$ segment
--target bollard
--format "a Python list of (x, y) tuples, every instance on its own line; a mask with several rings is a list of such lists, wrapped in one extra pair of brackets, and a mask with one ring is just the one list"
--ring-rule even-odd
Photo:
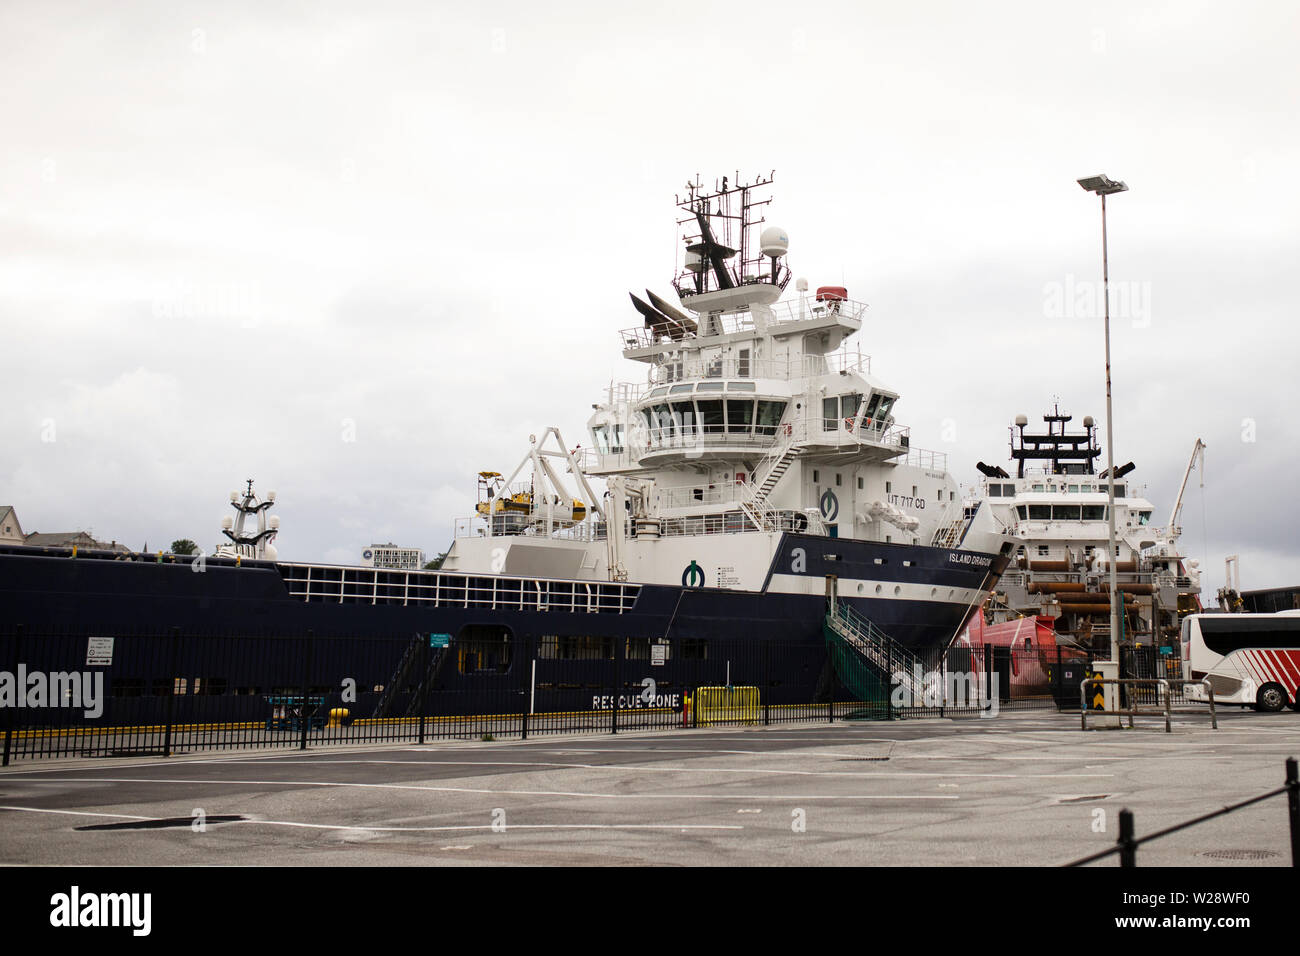
[(1293, 757), (1288, 757), (1285, 763), (1286, 771), (1286, 781), (1293, 867), (1300, 866), (1300, 778), (1297, 771), (1297, 759)]
[(1122, 809), (1119, 814), (1120, 832), (1118, 842), (1120, 849), (1120, 865), (1124, 868), (1136, 868), (1136, 842), (1134, 838), (1134, 818), (1132, 812), (1127, 809)]

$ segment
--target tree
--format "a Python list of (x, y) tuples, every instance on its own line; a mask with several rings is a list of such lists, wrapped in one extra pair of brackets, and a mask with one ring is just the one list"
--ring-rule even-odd
[(447, 556), (447, 552), (441, 553), (435, 558), (427, 562), (423, 567), (424, 570), (439, 570)]
[(170, 553), (178, 555), (192, 555), (198, 552), (198, 545), (193, 541), (189, 539), (179, 539), (172, 542), (169, 548)]

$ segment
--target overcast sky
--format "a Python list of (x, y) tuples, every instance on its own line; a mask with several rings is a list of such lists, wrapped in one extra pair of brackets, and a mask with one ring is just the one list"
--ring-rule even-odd
[(617, 330), (639, 323), (626, 292), (647, 287), (667, 296), (674, 265), (674, 197), (688, 178), (777, 171), (770, 220), (788, 229), (792, 270), (871, 304), (859, 341), (877, 374), (904, 396), (895, 411), (916, 445), (946, 451), (958, 481), (974, 482), (976, 461), (1005, 462), (1009, 422), (1021, 411), (1036, 420), (1058, 396), (1064, 410), (1105, 420), (1099, 207), (1074, 179), (1104, 172), (1132, 187), (1109, 203), (1117, 462), (1133, 459), (1163, 524), (1196, 437), (1208, 442), (1204, 494), (1194, 474), (1184, 509), (1185, 546), (1205, 566), (1207, 598), (1222, 583), (1224, 554), (1240, 554), (1246, 588), (1300, 584), (1300, 504), (1297, 499), (1300, 212), (1296, 7), (1281, 3), (654, 3), (619, 13), (616, 4), (244, 3), (8, 3), (0, 7), (0, 382), (0, 503), (15, 505), (26, 531), (92, 530), (97, 537), (157, 548), (183, 536), (213, 547), (229, 493), (248, 477), (279, 494), (282, 558), (355, 563), (371, 541), (446, 550), (455, 518), (472, 510), (477, 470), (513, 470), (533, 433), (558, 424), (572, 446), (609, 380), (643, 380), (644, 366), (622, 360)]

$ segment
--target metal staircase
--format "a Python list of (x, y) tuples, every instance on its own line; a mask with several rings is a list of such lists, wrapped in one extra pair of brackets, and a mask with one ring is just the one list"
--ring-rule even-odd
[[(411, 693), (404, 709), (397, 708), (397, 698), (403, 687), (407, 687), (413, 674), (418, 673), (422, 654), (426, 643), (429, 639), (428, 635), (416, 634), (407, 646), (397, 668), (384, 689), (372, 715), (376, 718), (396, 716), (414, 716), (419, 707), (424, 689), (435, 681), (441, 669), (445, 652), (444, 648), (430, 648), (428, 666), (415, 685), (410, 687)], [(401, 714), (394, 714), (399, 709)]]
[(901, 685), (915, 702), (923, 698), (924, 688), (917, 683), (917, 674), (924, 675), (927, 671), (920, 658), (884, 633), (870, 621), (853, 611), (847, 604), (832, 598), (825, 622), (824, 630), (828, 642), (838, 653), (834, 655), (842, 682), (865, 700), (878, 700), (883, 696), (887, 700), (892, 687)]
[(768, 451), (753, 473), (751, 482), (744, 486), (739, 503), (742, 510), (760, 530), (776, 530), (778, 524), (774, 512), (767, 504), (766, 498), (775, 489), (790, 466), (803, 453), (803, 446), (796, 441), (795, 427), (781, 426), (790, 430), (780, 432), (780, 437)]
[(964, 504), (958, 506), (960, 512), (956, 518), (942, 521), (932, 537), (931, 546), (950, 549), (958, 548), (964, 540), (966, 534), (982, 502), (977, 502), (969, 510)]

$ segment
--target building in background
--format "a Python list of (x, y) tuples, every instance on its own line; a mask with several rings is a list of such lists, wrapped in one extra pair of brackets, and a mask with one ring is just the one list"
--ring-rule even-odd
[(0, 544), (25, 544), (25, 537), (13, 507), (0, 505)]
[(362, 563), (364, 567), (398, 570), (417, 570), (422, 568), (425, 562), (425, 554), (421, 549), (401, 547), (391, 542), (385, 544), (373, 544), (362, 552)]
[(36, 532), (24, 533), (13, 507), (0, 505), (0, 545), (24, 545), (34, 547), (46, 547), (90, 549), (129, 552), (129, 548), (114, 541), (103, 542), (96, 539), (88, 532), (81, 530), (64, 532), (44, 533)]

